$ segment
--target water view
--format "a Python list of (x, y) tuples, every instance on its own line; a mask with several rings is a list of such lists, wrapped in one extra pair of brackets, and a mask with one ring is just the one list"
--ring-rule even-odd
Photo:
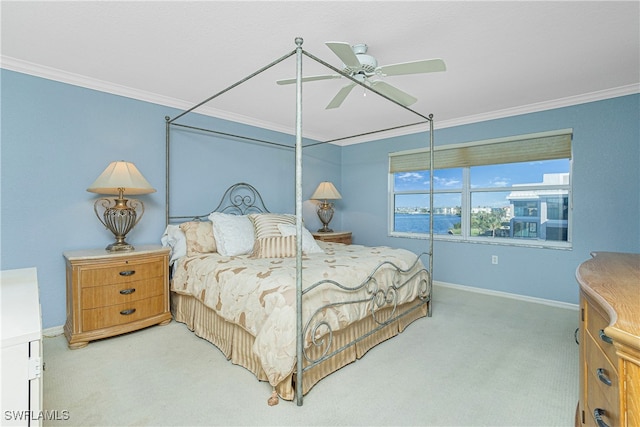
[[(429, 233), (429, 214), (411, 214), (395, 213), (395, 231), (398, 232), (423, 233)], [(434, 217), (434, 234), (448, 234), (449, 230), (454, 228), (454, 224), (462, 222), (460, 216), (456, 215), (436, 214)]]

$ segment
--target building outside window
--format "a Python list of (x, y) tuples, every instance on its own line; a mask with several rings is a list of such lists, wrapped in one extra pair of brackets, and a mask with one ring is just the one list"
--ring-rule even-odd
[(429, 230), (429, 215), (434, 214), (434, 235), (439, 239), (485, 243), (521, 244), (548, 247), (570, 247), (571, 130), (562, 131), (439, 147), (434, 150), (433, 209), (429, 206), (430, 178), (428, 169), (423, 168), (430, 160), (428, 150), (415, 150), (390, 154), (389, 205), (389, 235), (398, 237), (427, 238)]

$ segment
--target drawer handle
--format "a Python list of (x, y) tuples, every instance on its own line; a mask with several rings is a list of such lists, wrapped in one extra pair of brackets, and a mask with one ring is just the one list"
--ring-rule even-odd
[(124, 295), (128, 295), (132, 294), (137, 290), (134, 288), (130, 288), (128, 289), (124, 289), (119, 291), (120, 294)]
[(596, 371), (597, 376), (599, 380), (603, 383), (608, 386), (611, 386), (612, 384), (611, 380), (607, 377), (606, 372), (603, 368), (598, 368)]
[(135, 308), (130, 308), (132, 309), (128, 309), (120, 311), (120, 314), (123, 315), (129, 315), (133, 314), (136, 310)]
[(594, 411), (594, 417), (598, 426), (601, 427), (609, 427), (609, 425), (605, 423), (603, 419), (601, 418), (605, 415), (606, 411), (605, 410), (600, 408), (596, 408)]
[(126, 271), (122, 271), (118, 273), (122, 276), (131, 276), (135, 274), (135, 270), (128, 270)]
[(599, 332), (599, 336), (601, 340), (609, 344), (613, 344), (613, 339), (605, 334), (604, 330), (602, 328)]

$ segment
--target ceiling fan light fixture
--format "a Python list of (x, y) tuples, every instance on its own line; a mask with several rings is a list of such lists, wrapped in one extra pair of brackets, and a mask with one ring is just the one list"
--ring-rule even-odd
[(365, 44), (355, 44), (357, 45), (353, 45), (352, 48), (355, 54), (357, 55), (366, 53), (368, 49), (368, 46)]

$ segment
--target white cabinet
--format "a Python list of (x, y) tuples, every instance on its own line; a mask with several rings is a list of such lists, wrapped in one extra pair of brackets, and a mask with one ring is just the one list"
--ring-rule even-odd
[(0, 426), (29, 426), (42, 425), (42, 332), (37, 273), (35, 268), (23, 269), (2, 271), (0, 277), (1, 336), (2, 343), (0, 381), (1, 381), (1, 412)]

